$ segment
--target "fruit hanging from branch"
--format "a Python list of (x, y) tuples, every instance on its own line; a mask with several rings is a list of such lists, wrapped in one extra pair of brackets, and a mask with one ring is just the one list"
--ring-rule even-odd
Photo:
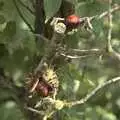
[(34, 95), (35, 94), (40, 95), (38, 96), (45, 97), (50, 96), (54, 98), (56, 97), (54, 96), (56, 96), (59, 85), (58, 77), (57, 76), (55, 71), (51, 68), (46, 68), (45, 70), (39, 71), (35, 74), (33, 73), (28, 74), (27, 79), (28, 82), (26, 83), (29, 93)]
[(68, 31), (78, 28), (79, 26), (83, 27), (82, 26), (85, 28), (87, 29), (85, 30), (91, 30), (93, 28), (91, 22), (91, 17), (80, 17), (74, 14), (67, 16), (64, 21), (65, 21), (66, 26), (68, 30)]
[(90, 17), (80, 17), (74, 14), (72, 14), (70, 15), (65, 18), (53, 18), (52, 22), (51, 20), (51, 25), (54, 26), (56, 26), (54, 25), (60, 22), (63, 22), (66, 26), (67, 29), (65, 30), (68, 32), (79, 28), (79, 26), (86, 28), (92, 29), (92, 26), (90, 22)]
[(68, 29), (70, 28), (73, 29), (77, 28), (80, 24), (81, 23), (80, 18), (81, 17), (77, 17), (79, 16), (72, 14), (74, 15), (70, 15), (65, 18), (65, 23)]

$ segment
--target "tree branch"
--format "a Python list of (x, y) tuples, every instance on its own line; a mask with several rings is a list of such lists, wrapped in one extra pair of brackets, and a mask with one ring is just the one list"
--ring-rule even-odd
[(64, 48), (61, 48), (61, 50), (60, 55), (71, 59), (78, 59), (85, 58), (91, 56), (100, 56), (104, 54), (106, 54), (106, 49), (105, 48), (101, 49), (87, 49), (89, 50), (85, 49), (69, 49), (68, 48), (67, 53)]
[(93, 16), (89, 18), (91, 20), (89, 21), (96, 19), (94, 18), (101, 19), (109, 14), (109, 12), (112, 13), (116, 11), (120, 10), (120, 5), (116, 5), (116, 6), (110, 9), (110, 11), (106, 11), (98, 15)]
[(112, 0), (109, 0), (109, 4), (108, 17), (109, 27), (108, 32), (107, 45), (108, 52), (112, 52), (113, 51), (111, 43), (111, 39), (112, 35), (111, 37), (112, 31), (112, 19), (111, 8)]
[[(64, 109), (62, 108), (65, 107), (73, 107), (73, 106), (85, 104), (87, 102), (93, 97), (98, 93), (96, 92), (98, 92), (104, 88), (112, 84), (114, 84), (118, 82), (120, 82), (120, 77), (115, 77), (117, 78), (114, 78), (110, 80), (106, 81), (103, 83), (99, 85), (89, 93), (83, 98), (79, 100), (75, 101), (68, 102), (65, 100), (55, 100), (51, 98), (50, 99), (53, 104), (52, 103), (53, 107), (54, 108), (57, 110), (54, 110), (54, 112), (58, 110)], [(35, 113), (38, 114), (45, 114), (43, 112), (30, 107), (26, 107), (26, 109), (30, 110), (30, 111)]]
[(110, 13), (112, 14), (114, 12), (120, 10), (120, 5), (118, 5), (112, 8), (110, 8), (110, 11), (106, 11), (100, 14), (98, 18), (99, 19), (100, 19), (106, 16)]
[[(91, 56), (94, 55), (108, 54), (109, 56), (114, 58), (120, 61), (120, 54), (115, 51), (112, 47), (111, 42), (112, 26), (112, 16), (111, 14), (116, 11), (119, 10), (120, 10), (120, 6), (118, 5), (112, 8), (111, 5), (110, 1), (109, 4), (109, 10), (104, 12), (99, 15), (97, 15), (90, 17), (86, 17), (89, 19), (90, 21), (96, 19), (94, 18), (100, 19), (108, 15), (109, 28), (108, 32), (107, 45), (107, 51), (106, 48), (101, 49), (103, 50), (98, 49), (82, 50), (76, 49), (72, 49), (68, 50), (68, 52), (61, 53), (61, 55), (67, 57), (67, 58), (76, 59), (83, 58), (89, 55)], [(83, 19), (87, 18), (85, 17), (81, 18)]]
[(40, 115), (44, 115), (44, 112), (42, 111), (37, 110), (31, 107), (26, 107), (24, 108), (30, 111)]
[(87, 96), (77, 101), (69, 102), (64, 105), (67, 107), (72, 107), (76, 105), (80, 105), (85, 103), (89, 101), (92, 97), (96, 95), (97, 92), (101, 90), (105, 87), (106, 87), (111, 84), (113, 84), (120, 81), (120, 77), (115, 77), (117, 78), (114, 78), (105, 82), (104, 83), (99, 85), (92, 91), (86, 95)]
[(89, 56), (92, 56), (90, 55), (79, 56), (75, 55), (71, 56), (73, 55), (69, 55), (62, 53), (60, 53), (60, 55), (66, 57), (67, 58), (74, 59), (78, 59), (85, 58)]
[[(112, 5), (112, 0), (109, 0), (109, 6), (108, 17), (109, 27), (108, 31), (107, 44), (107, 48), (109, 56), (114, 58), (120, 61), (120, 54), (114, 50), (111, 43), (112, 35), (111, 36), (112, 32), (112, 12), (110, 11), (113, 11), (111, 7), (112, 6), (111, 3)], [(119, 5), (118, 9), (120, 7)], [(117, 10), (116, 8), (115, 10)]]

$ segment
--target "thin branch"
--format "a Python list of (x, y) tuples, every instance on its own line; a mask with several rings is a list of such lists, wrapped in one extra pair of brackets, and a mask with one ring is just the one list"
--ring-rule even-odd
[(106, 11), (98, 15), (93, 16), (88, 19), (93, 20), (96, 19), (94, 18), (101, 19), (109, 14), (109, 12), (112, 13), (116, 11), (120, 10), (120, 5), (118, 5), (112, 8), (111, 9), (110, 11)]
[(85, 49), (68, 49), (66, 53), (66, 49), (65, 48), (61, 48), (61, 50), (60, 55), (66, 57), (67, 58), (74, 59), (78, 59), (85, 58), (91, 56), (100, 56), (104, 54), (106, 54), (106, 49), (102, 48), (104, 49), (87, 49), (89, 50)]
[(98, 18), (100, 19), (106, 16), (110, 13), (112, 13), (116, 11), (120, 10), (120, 5), (118, 5), (110, 9), (110, 11), (106, 11), (100, 14)]
[(104, 48), (102, 49), (89, 49), (88, 50), (86, 49), (81, 50), (83, 49), (79, 50), (81, 49), (70, 49), (69, 48), (68, 53), (84, 56), (82, 55), (100, 55), (105, 53), (105, 49)]
[[(50, 40), (44, 36), (43, 35), (31, 32), (30, 34), (43, 40), (44, 40), (47, 44)], [(28, 32), (30, 31), (27, 30), (23, 30)]]
[(101, 90), (111, 84), (113, 84), (120, 81), (120, 77), (115, 77), (117, 78), (114, 78), (105, 82), (104, 83), (99, 85), (92, 91), (86, 95), (87, 96), (77, 101), (69, 102), (64, 105), (67, 107), (72, 107), (76, 105), (80, 105), (85, 103), (89, 101), (91, 98), (95, 96), (97, 92)]
[[(30, 111), (40, 115), (44, 115), (45, 120), (48, 118), (54, 113), (58, 110), (60, 110), (64, 108), (65, 107), (73, 107), (73, 106), (85, 104), (87, 102), (97, 94), (97, 92), (98, 92), (104, 88), (112, 84), (114, 84), (118, 82), (120, 82), (120, 77), (115, 77), (117, 78), (114, 78), (110, 80), (106, 81), (102, 84), (99, 85), (89, 93), (83, 98), (79, 100), (75, 101), (68, 102), (65, 100), (59, 100), (55, 100), (51, 98), (51, 99), (53, 103), (52, 105), (54, 105), (54, 107), (52, 107), (57, 109), (53, 111), (48, 114), (45, 115), (44, 111), (40, 111), (36, 109), (30, 107), (26, 107), (24, 108)], [(58, 102), (62, 104), (62, 106), (61, 108), (61, 105), (58, 106), (56, 108), (56, 105), (57, 101), (60, 101)], [(60, 106), (60, 108), (58, 107)]]
[(112, 19), (111, 8), (112, 0), (109, 0), (109, 4), (108, 17), (109, 27), (108, 32), (107, 45), (108, 52), (113, 51), (111, 43), (111, 39), (112, 29)]
[(44, 115), (44, 112), (42, 111), (37, 110), (31, 107), (25, 107), (25, 109), (26, 109), (37, 114)]
[(78, 52), (99, 52), (101, 50), (99, 49), (88, 49), (90, 50), (82, 49), (72, 49), (73, 51)]
[(13, 0), (13, 2), (17, 10), (19, 15), (28, 27), (30, 30), (30, 31), (34, 33), (34, 31), (30, 24), (28, 22), (24, 17), (17, 4), (16, 0)]
[(112, 13), (116, 11), (120, 10), (120, 5), (116, 5), (116, 6), (112, 8), (111, 5), (112, 7), (111, 2), (112, 4), (112, 0), (109, 0), (109, 10), (104, 12), (99, 15), (94, 15), (96, 16), (89, 17), (90, 21), (96, 19), (94, 18), (100, 19), (106, 16), (108, 16), (109, 28), (108, 32), (107, 45), (107, 51), (104, 50), (105, 54), (106, 53), (111, 57), (120, 61), (120, 53), (116, 52), (112, 47), (111, 42), (112, 26)]
[(67, 55), (63, 53), (61, 53), (59, 54), (67, 58), (74, 59), (78, 59), (85, 58), (89, 56), (92, 56), (90, 55), (78, 56), (77, 55), (71, 56), (73, 55)]
[(23, 31), (31, 33), (29, 34), (36, 37), (37, 37), (43, 40), (47, 43), (49, 43), (50, 39), (47, 38), (41, 34), (34, 33), (29, 31), (30, 30), (23, 30)]
[[(83, 98), (79, 100), (75, 101), (68, 102), (65, 100), (55, 100), (51, 98), (52, 102), (53, 100), (53, 104), (54, 106), (56, 102), (59, 101), (62, 103), (62, 107), (58, 108), (60, 107), (56, 108), (55, 106), (56, 110), (64, 109), (62, 108), (65, 107), (72, 107), (76, 105), (81, 105), (86, 103), (87, 102), (96, 95), (99, 91), (108, 86), (112, 84), (114, 84), (118, 82), (120, 82), (120, 77), (115, 77), (117, 78), (114, 78), (110, 80), (103, 82), (105, 83), (100, 84), (94, 89)], [(44, 112), (43, 111), (39, 111), (35, 109), (30, 107), (26, 107), (26, 109), (32, 111), (30, 112), (34, 112), (38, 114), (44, 115)]]
[(25, 8), (32, 14), (35, 15), (35, 12), (34, 12), (26, 5), (20, 0), (17, 1)]
[[(113, 49), (112, 46), (111, 42), (112, 36), (112, 12), (110, 11), (113, 11), (111, 7), (112, 6), (111, 3), (112, 5), (112, 0), (109, 0), (109, 4), (108, 17), (109, 26), (108, 33), (107, 42), (107, 46), (108, 54), (112, 57), (120, 61), (120, 54)], [(120, 7), (119, 5), (118, 9)], [(115, 10), (117, 10), (116, 8)]]

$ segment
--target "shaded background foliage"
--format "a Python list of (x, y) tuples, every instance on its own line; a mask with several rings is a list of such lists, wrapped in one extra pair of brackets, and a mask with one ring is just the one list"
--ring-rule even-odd
[[(28, 115), (24, 113), (17, 90), (22, 88), (24, 84), (24, 73), (30, 71), (36, 63), (34, 58), (37, 54), (44, 55), (44, 48), (39, 47), (35, 42), (35, 36), (29, 29), (19, 15), (12, 0), (0, 0), (0, 68), (4, 69), (4, 74), (12, 79), (6, 80), (2, 76), (0, 79), (1, 83), (0, 92), (0, 120), (28, 120)], [(76, 60), (72, 60), (72, 62), (60, 67), (57, 71), (60, 81), (60, 89), (57, 97), (64, 100), (78, 100), (84, 96), (99, 84), (116, 76), (120, 75), (120, 65), (118, 61), (112, 58), (103, 56), (101, 61), (98, 56), (92, 56)], [(87, 103), (81, 106), (76, 106), (72, 108), (65, 108), (57, 112), (56, 119), (61, 120), (120, 120), (120, 84), (115, 84), (103, 89)], [(105, 48), (107, 37), (108, 26), (107, 17), (100, 20), (92, 20), (93, 30), (92, 34), (83, 29), (79, 29), (75, 34), (66, 36), (65, 41), (64, 41), (68, 48), (88, 49), (97, 48)], [(74, 4), (75, 4), (75, 10), (76, 14), (83, 17), (86, 16), (93, 16), (101, 13), (108, 10), (108, 0), (68, 0)], [(116, 51), (120, 52), (120, 33), (120, 11), (116, 11), (113, 15), (112, 45)], [(58, 2), (56, 6), (56, 2), (52, 2), (49, 0), (45, 0), (46, 2), (44, 5), (47, 19), (51, 18), (56, 12), (58, 8), (59, 11), (61, 0), (57, 0)], [(25, 17), (29, 22), (34, 29), (34, 16), (30, 13), (23, 7), (18, 3), (18, 5)], [(33, 8), (29, 0), (22, 0), (26, 5), (30, 6), (32, 10)], [(120, 4), (120, 0), (114, 0), (112, 5)], [(11, 87), (12, 86), (6, 83), (11, 80), (15, 85)], [(2, 75), (2, 69), (0, 71)], [(21, 97), (23, 97), (21, 93)]]

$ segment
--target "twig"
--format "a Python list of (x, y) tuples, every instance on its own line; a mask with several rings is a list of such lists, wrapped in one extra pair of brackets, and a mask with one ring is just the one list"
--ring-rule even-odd
[(101, 19), (109, 14), (109, 12), (112, 13), (116, 11), (120, 10), (120, 5), (118, 5), (112, 8), (111, 9), (110, 11), (106, 11), (98, 15), (93, 16), (88, 19), (93, 20), (96, 19), (94, 18)]
[(65, 50), (67, 49), (61, 48), (61, 50), (60, 55), (71, 59), (78, 59), (85, 58), (91, 56), (100, 56), (104, 54), (106, 54), (106, 49), (102, 48), (104, 49), (87, 49), (89, 50), (85, 49), (68, 49), (67, 53)]
[[(120, 5), (118, 5), (112, 8), (111, 5), (112, 7), (111, 2), (112, 4), (112, 0), (109, 0), (109, 10), (104, 12), (99, 15), (94, 15), (96, 16), (89, 17), (90, 21), (94, 20), (95, 18), (100, 19), (101, 19), (106, 16), (108, 15), (108, 18), (109, 22), (108, 20), (109, 24), (108, 36), (107, 41), (107, 50), (109, 51), (102, 50), (104, 51), (100, 51), (100, 53), (103, 52), (103, 53), (107, 53), (112, 57), (120, 61), (120, 53), (116, 52), (112, 47), (111, 42), (112, 26), (112, 15), (111, 14), (116, 11), (120, 10)], [(88, 53), (89, 52), (97, 54), (99, 54), (99, 50), (97, 51), (78, 51), (81, 53), (87, 52)], [(78, 52), (77, 50), (76, 52)]]
[(74, 59), (78, 59), (85, 58), (89, 56), (92, 56), (90, 55), (78, 56), (77, 55), (71, 56), (73, 55), (67, 55), (63, 53), (61, 53), (59, 54), (67, 58)]
[[(108, 86), (117, 82), (120, 82), (120, 77), (115, 77), (117, 78), (114, 78), (110, 80), (106, 81), (102, 84), (99, 85), (89, 93), (83, 98), (79, 100), (75, 101), (68, 102), (65, 100), (60, 101), (62, 100), (55, 100), (51, 98), (51, 99), (54, 103), (52, 104), (54, 104), (58, 101), (62, 103), (62, 107), (59, 109), (59, 107), (55, 109), (57, 110), (63, 109), (63, 107), (72, 107), (76, 105), (80, 105), (84, 104), (89, 101), (92, 97), (94, 97), (97, 93), (98, 92), (104, 88)], [(39, 114), (44, 115), (44, 112), (43, 111), (39, 111), (35, 109), (30, 107), (26, 107), (26, 109), (36, 113)]]
[[(112, 12), (110, 11), (113, 11), (111, 7), (112, 1), (113, 0), (109, 0), (109, 6), (108, 17), (109, 27), (108, 32), (107, 43), (107, 47), (108, 53), (111, 57), (115, 58), (120, 61), (120, 54), (113, 49), (112, 46), (111, 42), (112, 36), (111, 37), (112, 31)], [(119, 9), (120, 7), (120, 6), (118, 7)], [(115, 10), (117, 10), (116, 8)]]
[[(76, 105), (80, 105), (84, 104), (89, 101), (92, 97), (94, 97), (97, 93), (98, 92), (104, 88), (110, 85), (120, 81), (120, 77), (115, 77), (117, 78), (114, 78), (105, 82), (104, 83), (99, 85), (89, 93), (83, 98), (79, 100), (75, 101), (67, 102), (66, 100), (55, 100), (51, 98), (52, 102), (53, 100), (53, 105), (55, 105), (53, 108), (55, 108), (57, 109), (53, 111), (55, 112), (50, 112), (50, 113), (45, 115), (44, 111), (40, 111), (30, 107), (25, 107), (25, 109), (26, 109), (37, 114), (45, 116), (43, 117), (44, 119), (42, 120), (46, 119), (45, 120), (47, 120), (47, 118), (48, 118), (54, 113), (58, 110), (60, 110), (64, 108), (65, 107), (72, 107)], [(57, 101), (60, 101), (58, 102), (62, 104), (59, 104), (59, 107), (57, 104), (57, 108), (55, 103), (57, 103)]]
[(108, 32), (107, 45), (108, 52), (113, 51), (111, 43), (111, 39), (112, 29), (112, 20), (111, 7), (112, 0), (109, 0), (109, 6), (108, 17), (109, 27)]
[(34, 32), (30, 33), (34, 36), (39, 38), (43, 40), (44, 40), (47, 44), (50, 40), (41, 34), (33, 33)]
[(100, 19), (106, 16), (110, 13), (112, 13), (118, 10), (120, 10), (120, 6), (118, 4), (118, 6), (111, 8), (110, 11), (106, 11), (100, 14), (98, 18), (99, 19)]
[(40, 111), (30, 107), (25, 107), (25, 109), (26, 109), (37, 114), (44, 115), (44, 112), (42, 111)]
[(42, 40), (44, 40), (47, 44), (50, 40), (41, 34), (34, 33), (29, 31), (30, 30), (23, 30), (23, 31), (27, 32), (26, 31), (30, 33), (30, 35), (32, 35), (41, 39)]
[(34, 33), (34, 31), (30, 24), (28, 22), (24, 17), (19, 8), (16, 2), (16, 0), (13, 0), (13, 2), (17, 10), (19, 15), (28, 27), (30, 30), (30, 31)]
[(102, 49), (87, 49), (89, 50), (85, 49), (87, 50), (83, 49), (84, 50), (76, 49), (70, 49), (69, 48), (68, 53), (84, 56), (82, 55), (100, 55), (105, 53), (105, 49), (104, 48)]
[(25, 8), (32, 14), (35, 15), (35, 12), (34, 12), (26, 5), (20, 0), (17, 1)]
[(72, 107), (76, 105), (80, 105), (85, 103), (89, 100), (94, 96), (95, 96), (97, 92), (103, 89), (103, 88), (108, 86), (109, 85), (117, 82), (120, 81), (120, 77), (115, 77), (117, 78), (114, 78), (105, 82), (104, 83), (99, 85), (92, 91), (86, 95), (87, 96), (77, 101), (69, 102), (64, 105), (67, 107)]
[(99, 52), (101, 50), (99, 49), (88, 49), (90, 50), (82, 49), (72, 49), (73, 51), (78, 52)]
[(47, 120), (48, 116), (44, 116), (43, 119), (43, 120)]

